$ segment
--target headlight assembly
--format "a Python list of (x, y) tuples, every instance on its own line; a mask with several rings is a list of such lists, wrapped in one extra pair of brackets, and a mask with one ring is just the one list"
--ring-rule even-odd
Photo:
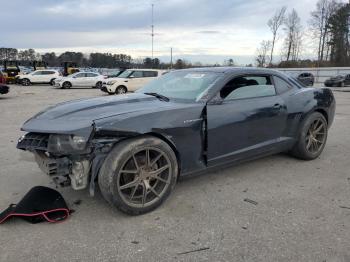
[(108, 81), (107, 84), (108, 85), (112, 85), (118, 81), (114, 80), (110, 80), (112, 81)]
[(54, 135), (50, 135), (48, 143), (48, 152), (57, 153), (69, 153), (79, 151), (83, 151), (86, 147), (87, 141), (84, 137), (72, 135), (62, 135), (52, 134)]

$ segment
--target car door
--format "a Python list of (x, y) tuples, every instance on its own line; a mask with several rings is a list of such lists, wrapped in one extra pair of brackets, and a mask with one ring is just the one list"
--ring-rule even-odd
[(91, 87), (96, 85), (97, 79), (97, 74), (93, 73), (86, 73), (85, 87), (86, 86), (90, 86), (88, 87), (92, 86)]
[(78, 73), (73, 77), (72, 82), (73, 86), (81, 87), (85, 85), (86, 79), (86, 73)]
[(207, 157), (209, 166), (265, 153), (273, 150), (274, 144), (280, 140), (287, 123), (287, 112), (285, 104), (283, 100), (277, 93), (270, 75), (245, 75), (236, 77), (227, 82), (217, 95), (216, 101), (221, 102), (209, 102), (207, 108)]
[(30, 79), (31, 82), (34, 83), (40, 83), (42, 82), (44, 77), (46, 77), (42, 74), (43, 72), (41, 71), (37, 71), (32, 73), (32, 77)]
[(134, 91), (141, 87), (143, 82), (143, 71), (135, 71), (129, 75), (127, 82), (127, 87), (128, 91)]

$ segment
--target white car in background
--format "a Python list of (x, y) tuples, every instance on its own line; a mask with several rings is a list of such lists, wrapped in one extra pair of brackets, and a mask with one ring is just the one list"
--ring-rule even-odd
[(60, 74), (58, 70), (45, 69), (43, 70), (37, 70), (27, 74), (19, 75), (18, 76), (16, 80), (16, 82), (20, 83), (25, 86), (28, 86), (32, 84), (49, 84), (53, 85), (55, 79), (60, 77)]
[(82, 87), (102, 88), (102, 83), (106, 77), (98, 73), (94, 72), (78, 72), (65, 77), (63, 77), (57, 78), (54, 82), (54, 86), (57, 87), (61, 88)]
[(105, 92), (111, 95), (114, 94), (123, 94), (127, 92), (131, 92), (135, 91), (140, 88), (147, 83), (159, 77), (163, 74), (167, 72), (163, 70), (141, 69), (128, 69), (115, 78), (108, 78), (103, 84), (101, 91)]

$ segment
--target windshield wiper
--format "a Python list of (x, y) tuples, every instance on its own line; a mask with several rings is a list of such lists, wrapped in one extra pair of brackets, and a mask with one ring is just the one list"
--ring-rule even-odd
[(163, 95), (153, 92), (148, 92), (144, 93), (144, 94), (153, 96), (163, 101), (169, 102), (170, 100), (169, 98)]

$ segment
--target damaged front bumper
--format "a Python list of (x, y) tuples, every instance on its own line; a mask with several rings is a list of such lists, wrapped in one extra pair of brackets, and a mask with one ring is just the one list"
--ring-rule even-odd
[(121, 139), (119, 138), (106, 138), (92, 139), (86, 149), (80, 153), (75, 152), (70, 154), (59, 155), (48, 151), (50, 134), (40, 133), (28, 133), (19, 139), (17, 146), (18, 149), (24, 150), (32, 152), (39, 167), (44, 173), (51, 177), (56, 184), (62, 186), (72, 186), (73, 189), (80, 190), (87, 188), (90, 183), (90, 194), (94, 195), (95, 182), (98, 173), (103, 161), (115, 143)]
[(71, 185), (73, 189), (78, 190), (84, 189), (87, 187), (90, 174), (91, 165), (91, 161), (88, 159), (73, 160), (67, 157), (49, 157), (45, 152), (39, 151), (33, 151), (35, 159), (40, 169), (46, 174), (51, 177), (56, 184), (62, 186), (66, 186)]

